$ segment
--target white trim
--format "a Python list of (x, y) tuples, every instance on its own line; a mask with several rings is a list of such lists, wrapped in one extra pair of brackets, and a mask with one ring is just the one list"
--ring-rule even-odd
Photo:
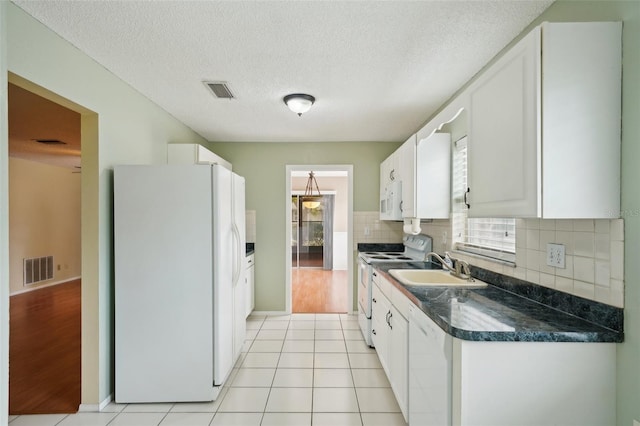
[(248, 316), (276, 316), (289, 315), (290, 313), (291, 312), (281, 311), (252, 311), (250, 315)]
[(9, 210), (8, 205), (9, 183), (8, 160), (8, 128), (7, 97), (5, 88), (7, 87), (7, 22), (8, 2), (2, 1), (0, 5), (0, 85), (3, 87), (0, 104), (0, 155), (0, 424), (8, 424), (9, 376), (9, 288)]
[(109, 394), (103, 401), (98, 404), (80, 404), (79, 408), (78, 409), (79, 412), (99, 412), (101, 411), (108, 405), (113, 401), (113, 394)]
[(81, 275), (76, 277), (73, 277), (60, 281), (53, 282), (41, 285), (33, 284), (29, 285), (29, 287), (24, 289), (13, 292), (10, 293), (10, 296), (13, 296), (33, 291), (56, 285), (63, 284), (72, 281), (76, 280), (81, 279)]
[(315, 171), (346, 171), (348, 182), (348, 203), (347, 207), (348, 211), (347, 238), (348, 267), (347, 278), (347, 310), (353, 309), (353, 294), (354, 290), (353, 269), (353, 171), (353, 165), (349, 164), (345, 165), (335, 164), (337, 165), (324, 164), (326, 165), (285, 165), (285, 192), (284, 196), (285, 222), (285, 251), (286, 255), (285, 264), (285, 314), (291, 314), (292, 308), (291, 271), (292, 267), (291, 252), (291, 204), (290, 197), (292, 193), (291, 182), (292, 174), (297, 171), (307, 171), (311, 169)]

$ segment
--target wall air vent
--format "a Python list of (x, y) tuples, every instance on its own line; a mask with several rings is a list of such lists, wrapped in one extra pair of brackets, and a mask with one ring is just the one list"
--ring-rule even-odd
[(54, 263), (53, 256), (47, 256), (45, 257), (24, 259), (24, 285), (28, 285), (43, 281), (53, 279)]
[(214, 95), (216, 98), (225, 99), (235, 99), (235, 97), (232, 93), (227, 83), (225, 82), (218, 82), (206, 81), (202, 83), (204, 83)]
[(42, 144), (51, 145), (66, 145), (66, 142), (55, 139), (33, 139), (37, 142)]

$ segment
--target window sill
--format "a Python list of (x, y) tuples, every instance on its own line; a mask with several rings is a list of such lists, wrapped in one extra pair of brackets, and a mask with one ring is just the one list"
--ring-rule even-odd
[(491, 250), (477, 247), (461, 246), (458, 245), (452, 252), (484, 260), (516, 268), (516, 263), (515, 261), (516, 257), (515, 253), (510, 253)]

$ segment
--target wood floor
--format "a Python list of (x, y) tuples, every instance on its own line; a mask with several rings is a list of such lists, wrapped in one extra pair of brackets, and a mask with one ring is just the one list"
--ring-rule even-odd
[(347, 271), (327, 271), (320, 269), (308, 269), (302, 268), (298, 269), (294, 268), (292, 271), (292, 309), (294, 313), (347, 313)]
[(81, 341), (80, 279), (10, 297), (9, 396), (9, 414), (76, 413), (80, 403)]

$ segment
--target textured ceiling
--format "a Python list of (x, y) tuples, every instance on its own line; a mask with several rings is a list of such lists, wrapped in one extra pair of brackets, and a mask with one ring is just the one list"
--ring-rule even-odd
[[(108, 1), (13, 0), (16, 4), (210, 141), (401, 141), (417, 130), (446, 100), (551, 4), (552, 0), (448, 1)], [(309, 112), (300, 117), (287, 110), (281, 98), (296, 91), (316, 96), (317, 102)], [(237, 100), (217, 100), (202, 84), (206, 81), (228, 81)]]

